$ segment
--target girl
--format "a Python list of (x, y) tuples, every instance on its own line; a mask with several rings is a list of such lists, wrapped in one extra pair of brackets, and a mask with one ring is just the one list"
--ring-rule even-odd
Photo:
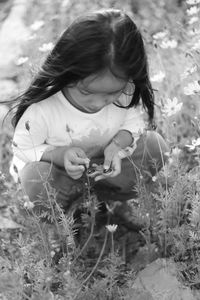
[(13, 148), (14, 154), (12, 166), (16, 169), (23, 188), (38, 210), (37, 202), (38, 196), (43, 201), (47, 201), (47, 194), (43, 182), (48, 182), (56, 191), (56, 200), (66, 211), (72, 203), (82, 195), (87, 178), (86, 171), (93, 163), (102, 164), (101, 168), (97, 167), (94, 171), (88, 172), (97, 195), (102, 200), (127, 200), (135, 196), (134, 188), (137, 181), (138, 171), (140, 175), (150, 173), (153, 177), (163, 163), (163, 153), (169, 149), (160, 135), (152, 131), (148, 131), (144, 134), (145, 124), (143, 114), (139, 104), (141, 98), (143, 107), (147, 112), (151, 124), (154, 116), (154, 97), (148, 73), (147, 59), (141, 34), (134, 23), (128, 15), (121, 11), (112, 9), (95, 12), (77, 19), (65, 30), (29, 87), (18, 99), (20, 101), (13, 119), (15, 130), (13, 141)]

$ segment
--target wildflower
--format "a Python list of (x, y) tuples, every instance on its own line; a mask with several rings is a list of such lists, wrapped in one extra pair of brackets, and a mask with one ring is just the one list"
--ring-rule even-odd
[(4, 181), (5, 181), (5, 176), (0, 170), (0, 178), (1, 182)]
[(199, 40), (193, 45), (192, 50), (199, 50), (200, 48), (200, 40)]
[(63, 273), (63, 276), (66, 280), (70, 275), (70, 271), (68, 270)]
[(197, 67), (198, 66), (194, 65), (191, 67), (186, 69), (181, 76), (182, 79), (184, 79), (188, 77), (190, 75), (197, 71)]
[(119, 225), (114, 224), (112, 225), (106, 225), (107, 230), (111, 233), (114, 233), (116, 230), (118, 226)]
[(19, 66), (23, 65), (24, 63), (28, 61), (29, 58), (27, 57), (21, 57), (16, 61), (16, 65)]
[(50, 253), (51, 257), (53, 258), (55, 254), (55, 251), (53, 249)]
[(160, 45), (160, 47), (164, 49), (171, 48), (176, 48), (178, 43), (177, 42), (176, 40), (172, 39), (173, 40), (168, 40), (166, 39), (165, 41), (164, 39)]
[(184, 94), (187, 95), (193, 95), (199, 92), (200, 92), (200, 86), (198, 81), (195, 81), (190, 83), (185, 87), (184, 88)]
[(34, 203), (29, 200), (25, 202), (24, 203), (24, 208), (28, 209), (29, 210), (33, 209), (34, 207)]
[(186, 147), (188, 147), (191, 151), (195, 149), (196, 147), (200, 146), (200, 138), (195, 139), (197, 140), (193, 139), (192, 141), (192, 144), (190, 145), (186, 145)]
[(61, 4), (63, 8), (65, 8), (69, 6), (70, 2), (70, 0), (63, 0), (62, 4)]
[(178, 103), (178, 100), (175, 96), (172, 100), (168, 98), (167, 97), (166, 102), (162, 110), (162, 112), (168, 116), (168, 117), (173, 115), (180, 111), (182, 107), (182, 104), (184, 103)]
[(188, 22), (190, 25), (193, 24), (199, 20), (197, 16), (194, 16), (190, 18)]
[(180, 152), (181, 154), (181, 149), (177, 148), (179, 147), (174, 147), (172, 150), (171, 154), (173, 154), (171, 155), (176, 157), (179, 156)]
[(200, 0), (186, 0), (186, 3), (189, 5), (196, 5), (200, 3)]
[(46, 281), (45, 279), (46, 283), (48, 283), (52, 281), (52, 278), (53, 277), (50, 276), (46, 277)]
[(37, 35), (35, 33), (33, 34), (28, 36), (26, 39), (28, 41), (36, 39)]
[(157, 33), (153, 35), (153, 38), (156, 40), (165, 38), (168, 33), (167, 31), (160, 31), (162, 32), (157, 32)]
[(195, 6), (193, 6), (188, 9), (186, 10), (188, 11), (186, 11), (189, 16), (196, 14), (200, 11), (200, 9)]
[(168, 157), (170, 156), (170, 152), (165, 152), (164, 155)]
[(40, 48), (39, 46), (39, 51), (44, 52), (45, 52), (49, 51), (53, 49), (54, 45), (51, 41), (50, 43), (44, 43)]
[(27, 195), (23, 195), (23, 197), (24, 203), (26, 201), (30, 201), (29, 196)]
[(158, 73), (151, 77), (151, 81), (156, 82), (162, 82), (165, 77), (166, 76), (164, 72), (160, 71)]
[(30, 122), (28, 121), (25, 122), (25, 127), (27, 131), (30, 131)]
[(30, 27), (31, 30), (36, 31), (40, 29), (44, 24), (44, 21), (40, 20), (36, 20)]
[(155, 176), (154, 177), (153, 175), (152, 180), (154, 183), (157, 179), (157, 177)]
[(194, 28), (192, 30), (188, 31), (188, 35), (191, 36), (195, 36), (199, 34), (200, 34), (200, 29)]

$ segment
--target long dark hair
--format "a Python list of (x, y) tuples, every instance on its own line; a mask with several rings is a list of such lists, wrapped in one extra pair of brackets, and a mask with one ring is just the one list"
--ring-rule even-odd
[(98, 11), (77, 19), (65, 30), (48, 56), (26, 91), (14, 100), (18, 102), (16, 111), (12, 121), (14, 128), (26, 109), (32, 104), (43, 100), (53, 95), (68, 85), (76, 83), (90, 75), (106, 69), (113, 71), (117, 69), (122, 71), (125, 76), (135, 84), (135, 89), (130, 106), (137, 106), (141, 98), (143, 106), (148, 112), (150, 122), (153, 118), (154, 112), (154, 96), (151, 84), (149, 80), (147, 59), (143, 41), (141, 34), (130, 17), (122, 11), (114, 9)]

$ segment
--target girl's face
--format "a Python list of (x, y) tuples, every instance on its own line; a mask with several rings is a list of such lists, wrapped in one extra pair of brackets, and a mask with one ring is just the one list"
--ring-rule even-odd
[(63, 90), (64, 93), (69, 102), (81, 111), (89, 113), (94, 113), (100, 111), (104, 107), (114, 102), (119, 98), (127, 84), (126, 80), (115, 77), (110, 71), (106, 71), (97, 74), (91, 75), (87, 77), (83, 80), (79, 82), (73, 87), (65, 87)]

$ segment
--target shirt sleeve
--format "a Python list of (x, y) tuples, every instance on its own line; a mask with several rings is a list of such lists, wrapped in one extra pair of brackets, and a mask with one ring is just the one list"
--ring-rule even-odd
[(132, 107), (128, 109), (127, 110), (125, 118), (124, 123), (121, 125), (120, 130), (126, 130), (130, 132), (131, 132), (132, 135), (135, 143), (143, 132), (146, 127), (145, 117), (145, 113), (142, 111), (141, 107)]
[(16, 127), (13, 138), (13, 142), (12, 147), (14, 156), (15, 156), (21, 160), (26, 163), (32, 161), (39, 161), (46, 149), (50, 147), (46, 142), (48, 134), (48, 129), (46, 121), (42, 111), (38, 104), (33, 104), (29, 106), (20, 119)]

